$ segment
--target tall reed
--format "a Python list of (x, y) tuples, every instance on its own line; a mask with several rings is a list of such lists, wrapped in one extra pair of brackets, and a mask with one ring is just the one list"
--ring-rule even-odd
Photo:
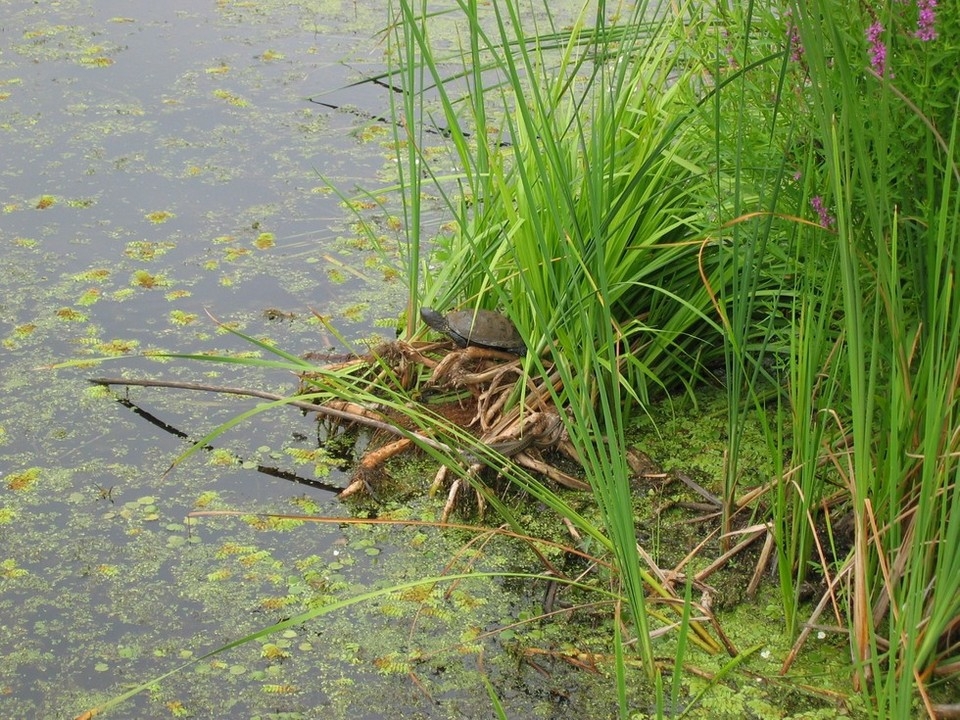
[[(909, 717), (918, 698), (934, 714), (929, 688), (936, 666), (954, 667), (958, 648), (945, 640), (960, 617), (957, 481), (958, 410), (956, 393), (960, 370), (960, 304), (954, 284), (960, 259), (960, 202), (957, 142), (960, 87), (955, 73), (945, 77), (947, 51), (936, 44), (936, 38), (912, 5), (892, 1), (877, 8), (815, 0), (791, 5), (781, 17), (791, 113), (770, 130), (781, 139), (796, 167), (801, 203), (794, 196), (768, 208), (772, 213), (798, 215), (795, 232), (774, 235), (782, 248), (793, 246), (794, 272), (784, 277), (784, 287), (791, 287), (787, 329), (781, 348), (787, 385), (780, 406), (790, 410), (790, 423), (771, 435), (784, 464), (773, 505), (785, 612), (790, 630), (796, 630), (800, 583), (818, 566), (845, 612), (859, 685), (872, 700), (876, 717)], [(730, 354), (733, 364), (748, 367), (751, 360), (737, 337), (740, 324), (731, 323)], [(957, 28), (956, 7), (942, 12), (943, 28)], [(763, 386), (744, 376), (750, 396), (769, 396)], [(844, 539), (844, 510), (850, 514), (850, 543)], [(749, 292), (734, 292), (733, 302), (749, 300)]]
[[(597, 500), (628, 603), (640, 657), (651, 680), (657, 674), (643, 597), (650, 582), (637, 553), (625, 435), (631, 408), (642, 408), (661, 388), (692, 387), (722, 348), (698, 261), (708, 151), (689, 130), (694, 77), (677, 49), (683, 46), (685, 13), (651, 16), (643, 4), (613, 24), (603, 2), (590, 17), (585, 9), (568, 30), (559, 30), (546, 2), (533, 35), (517, 3), (495, 3), (484, 18), (476, 1), (458, 2), (465, 39), (460, 46), (463, 68), (445, 76), (430, 39), (426, 8), (399, 0), (398, 43), (419, 53), (417, 72), (428, 80), (462, 174), (454, 180), (430, 173), (453, 227), (438, 242), (424, 278), (423, 297), (432, 303), (503, 308), (528, 340), (527, 371), (551, 379), (556, 407), (562, 408), (568, 434), (579, 455)], [(404, 90), (424, 103), (425, 87), (417, 84)], [(622, 713), (627, 713), (623, 673), (618, 673)], [(422, 113), (404, 117), (405, 124), (423, 121)], [(408, 68), (400, 76), (415, 77)]]
[[(784, 612), (790, 633), (799, 628), (800, 587), (816, 567), (837, 595), (840, 574), (850, 578), (846, 609), (861, 687), (877, 687), (876, 714), (905, 712), (937, 662), (953, 655), (938, 642), (957, 616), (955, 536), (956, 362), (960, 323), (953, 281), (957, 257), (956, 120), (957, 88), (931, 73), (939, 60), (925, 59), (920, 37), (901, 43), (900, 54), (881, 57), (877, 25), (903, 23), (898, 3), (877, 14), (819, 0), (783, 8), (735, 4), (711, 16), (702, 6), (648, 17), (645, 6), (611, 24), (604, 2), (561, 32), (546, 7), (531, 37), (517, 3), (495, 3), (488, 18), (473, 0), (457, 3), (463, 30), (459, 69), (445, 73), (430, 38), (427, 8), (398, 0), (405, 68), (405, 114), (408, 170), (429, 178), (451, 224), (430, 255), (416, 258), (424, 285), (410, 287), (432, 303), (502, 308), (513, 318), (528, 341), (527, 371), (559, 378), (555, 404), (568, 409), (567, 430), (583, 461), (621, 574), (646, 668), (653, 668), (644, 609), (644, 577), (636, 553), (625, 458), (627, 420), (660, 390), (695, 386), (722, 357), (730, 396), (730, 444), (724, 485), (728, 528), (739, 491), (740, 429), (751, 414), (762, 422), (777, 471), (771, 505)], [(461, 171), (453, 178), (431, 170), (422, 142), (408, 130), (425, 119), (428, 88)], [(892, 79), (869, 66), (902, 58), (904, 84), (924, 97), (912, 98)], [(848, 548), (841, 518), (845, 506), (853, 520)], [(904, 672), (916, 678), (913, 688), (894, 681)]]

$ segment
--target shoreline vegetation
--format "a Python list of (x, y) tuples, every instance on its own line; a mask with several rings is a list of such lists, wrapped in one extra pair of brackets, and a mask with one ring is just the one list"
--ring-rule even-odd
[[(329, 410), (396, 436), (361, 459), (350, 494), (377, 494), (385, 462), (416, 447), (439, 463), (432, 490), (447, 492), (441, 527), (461, 508), (493, 518), (523, 543), (538, 542), (505, 499), (504, 488), (520, 489), (567, 528), (570, 553), (591, 561), (592, 577), (576, 575), (543, 552), (540, 577), (602, 600), (610, 639), (608, 666), (619, 717), (693, 717), (705, 698), (760, 650), (727, 636), (698, 574), (750, 551), (749, 596), (762, 583), (776, 586), (784, 633), (795, 643), (771, 682), (791, 683), (789, 671), (812, 632), (828, 632), (850, 647), (848, 696), (823, 687), (807, 718), (821, 711), (877, 718), (955, 717), (960, 624), (960, 300), (955, 285), (960, 254), (960, 86), (949, 39), (960, 37), (960, 11), (935, 0), (855, 2), (688, 3), (679, 8), (589, 3), (572, 25), (556, 25), (548, 3), (459, 1), (444, 11), (410, 0), (393, 0), (384, 42), (389, 71), (367, 81), (389, 84), (397, 192), (403, 204), (403, 240), (390, 245), (371, 222), (367, 232), (406, 279), (409, 299), (400, 340), (334, 364), (306, 360), (244, 335), (268, 360), (179, 355), (179, 359), (256, 364), (297, 372), (301, 389), (250, 412), (292, 404)], [(656, 565), (635, 514), (637, 478), (647, 477), (631, 431), (672, 399), (695, 405), (704, 386), (726, 392), (723, 468), (713, 482), (683, 479), (705, 504), (702, 543), (673, 572)], [(516, 327), (527, 350), (523, 355), (439, 341), (419, 319), (422, 308), (499, 311)], [(209, 654), (376, 597), (379, 590), (299, 614)], [(766, 456), (762, 478), (744, 455), (748, 429), (758, 428)], [(690, 670), (703, 654), (729, 656), (698, 690)], [(457, 46), (435, 42), (431, 29), (440, 19), (458, 27)], [(491, 704), (500, 718), (511, 712), (490, 685)], [(413, 585), (456, 581), (467, 574), (424, 578)], [(97, 709), (108, 709), (146, 688), (147, 683)], [(196, 450), (245, 417), (199, 440)]]

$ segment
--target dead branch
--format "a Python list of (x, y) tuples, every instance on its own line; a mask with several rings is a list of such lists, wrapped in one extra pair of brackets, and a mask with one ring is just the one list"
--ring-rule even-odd
[(457, 452), (445, 444), (423, 435), (373, 417), (366, 413), (358, 413), (351, 411), (294, 399), (293, 397), (252, 389), (227, 386), (220, 386), (189, 382), (143, 379), (113, 378), (89, 378), (90, 383), (106, 386), (122, 385), (148, 387), (160, 387), (193, 390), (258, 398), (277, 402), (282, 401), (287, 405), (397, 435), (450, 454)]

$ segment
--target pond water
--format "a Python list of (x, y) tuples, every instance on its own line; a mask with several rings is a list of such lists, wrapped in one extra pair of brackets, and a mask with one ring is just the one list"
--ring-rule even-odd
[[(215, 426), (251, 406), (250, 400), (147, 387), (107, 392), (89, 385), (87, 376), (124, 375), (241, 385), (287, 393), (296, 386), (287, 374), (144, 358), (148, 352), (250, 351), (243, 342), (220, 331), (207, 312), (247, 333), (274, 339), (288, 352), (343, 350), (312, 316), (312, 309), (330, 317), (351, 341), (390, 335), (405, 296), (390, 267), (352, 226), (352, 219), (321, 175), (348, 194), (390, 182), (387, 128), (366, 117), (388, 113), (386, 91), (371, 85), (345, 86), (384, 67), (384, 49), (375, 32), (387, 22), (385, 5), (377, 0), (302, 2), (0, 2), (0, 352), (4, 402), (0, 405), (0, 718), (69, 718), (219, 646), (316, 604), (417, 576), (431, 562), (440, 570), (458, 543), (425, 530), (270, 522), (256, 515), (187, 521), (188, 512), (207, 509), (347, 516), (335, 493), (347, 479), (310, 455), (318, 446), (315, 420), (286, 409), (255, 418), (217, 439), (213, 452), (200, 453), (167, 473), (174, 458)], [(475, 671), (481, 661), (442, 659), (413, 670), (402, 660), (412, 637), (463, 629), (445, 597), (432, 608), (423, 598), (378, 603), (267, 637), (196, 664), (110, 712), (109, 717), (488, 717), (490, 703)], [(556, 715), (556, 699), (539, 681), (526, 690), (511, 660), (486, 661), (485, 674), (506, 673), (514, 706)], [(507, 593), (492, 603), (484, 589), (488, 611), (472, 610), (471, 621), (485, 627), (511, 622), (524, 608)], [(51, 370), (69, 360), (115, 356), (117, 361)], [(334, 110), (307, 98), (361, 111)], [(399, 232), (385, 217), (384, 234)]]

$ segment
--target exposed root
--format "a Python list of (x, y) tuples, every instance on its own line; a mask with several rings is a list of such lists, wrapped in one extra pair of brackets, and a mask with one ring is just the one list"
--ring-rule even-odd
[(382, 476), (382, 467), (390, 459), (410, 449), (414, 445), (411, 439), (403, 438), (382, 446), (365, 454), (359, 463), (351, 483), (337, 495), (340, 499), (344, 499), (364, 489), (370, 490), (370, 478)]
[(575, 490), (584, 491), (590, 491), (590, 485), (578, 479), (547, 463), (540, 458), (534, 456), (528, 453), (521, 453), (514, 458), (517, 463), (525, 468), (534, 472), (545, 476), (556, 483), (564, 487)]
[[(464, 471), (478, 478), (487, 463), (503, 468), (504, 458), (512, 458), (515, 463), (566, 488), (582, 491), (590, 489), (586, 483), (546, 461), (540, 451), (557, 449), (577, 461), (565, 434), (562, 412), (553, 405), (551, 391), (559, 390), (559, 380), (551, 375), (544, 384), (526, 375), (520, 358), (504, 352), (479, 347), (451, 348), (449, 343), (397, 342), (384, 343), (363, 356), (340, 356), (323, 358), (334, 361), (320, 369), (301, 372), (299, 390), (291, 396), (241, 388), (164, 381), (100, 378), (91, 380), (97, 384), (172, 387), (244, 395), (286, 404), (321, 415), (336, 425), (358, 425), (398, 439), (367, 451), (357, 465), (353, 479), (339, 494), (342, 499), (364, 491), (373, 495), (387, 461), (416, 446), (433, 448), (448, 459), (430, 487), (433, 494), (446, 482), (448, 466), (462, 465), (461, 478), (452, 483), (443, 517), (448, 517), (464, 484)], [(464, 431), (475, 438), (461, 447), (452, 447), (434, 435), (463, 436)], [(353, 394), (372, 398), (362, 404), (345, 398)], [(486, 502), (479, 492), (476, 499), (481, 510)], [(444, 433), (443, 424), (456, 432)]]
[[(404, 439), (367, 452), (357, 468), (358, 477), (340, 495), (345, 498), (367, 488), (387, 460), (417, 444), (426, 444), (440, 450), (449, 460), (438, 472), (430, 488), (431, 495), (447, 483), (448, 468), (459, 462), (464, 469), (451, 484), (443, 514), (445, 520), (452, 511), (465, 483), (466, 472), (479, 479), (482, 468), (499, 456), (513, 459), (517, 464), (567, 488), (588, 491), (589, 485), (542, 459), (541, 449), (562, 449), (567, 444), (563, 420), (553, 403), (547, 388), (538, 384), (524, 374), (521, 360), (514, 355), (483, 348), (443, 349), (450, 344), (393, 342), (377, 348), (368, 355), (354, 360), (353, 367), (337, 366), (339, 371), (349, 371), (355, 376), (374, 373), (367, 387), (373, 393), (388, 387), (403, 392), (412, 399), (405, 412), (392, 411), (328, 399), (317, 407), (338, 411), (338, 416), (348, 415), (364, 425), (381, 429), (389, 427)], [(455, 449), (418, 429), (411, 429), (409, 424), (431, 418), (434, 424), (438, 417), (446, 420), (451, 428), (471, 433), (477, 442)], [(301, 375), (301, 391), (304, 397), (323, 397), (328, 375), (325, 370)], [(397, 388), (395, 379), (410, 378), (409, 387)], [(486, 502), (479, 492), (476, 500), (481, 510)], [(429, 402), (420, 409), (413, 402)]]
[(454, 509), (459, 491), (462, 484), (462, 478), (457, 478), (451, 483), (446, 502), (441, 515), (441, 522), (445, 522)]

